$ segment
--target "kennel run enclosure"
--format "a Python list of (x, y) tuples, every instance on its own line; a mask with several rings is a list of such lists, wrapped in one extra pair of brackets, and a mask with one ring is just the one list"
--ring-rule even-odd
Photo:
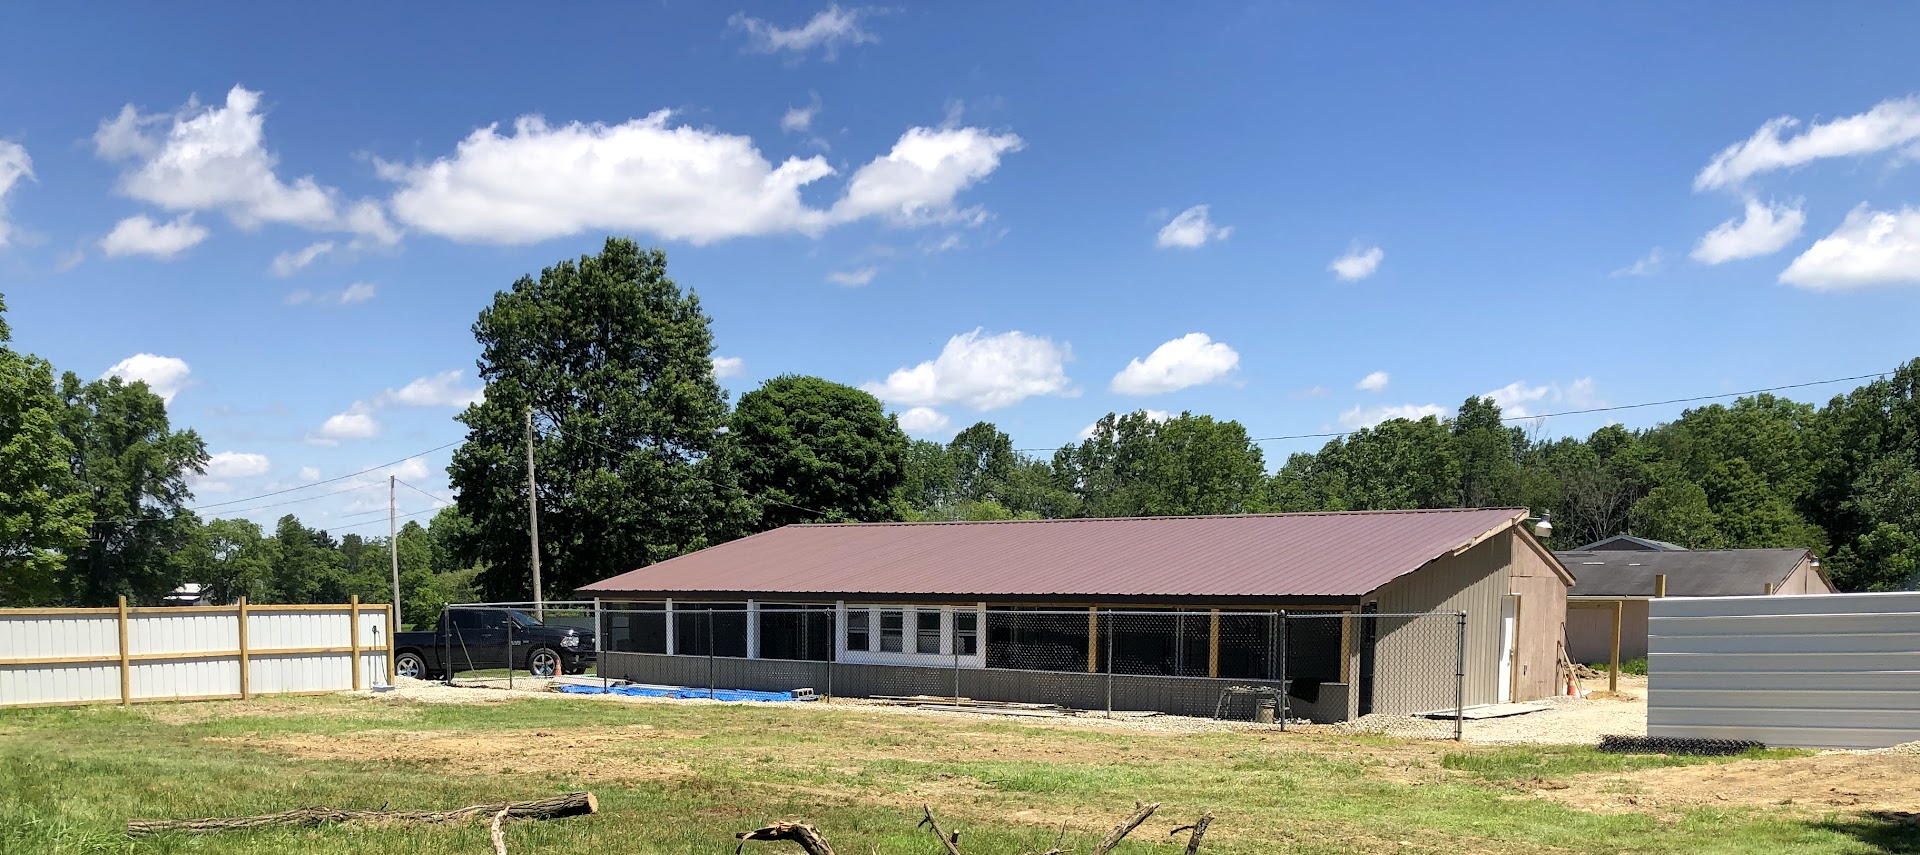
[(1271, 702), (1276, 720), (1341, 721), (1369, 713), (1448, 714), (1457, 720), (1468, 703), (1466, 645), (1469, 616), (1459, 612), (1410, 614), (1097, 608), (1066, 610), (984, 605), (796, 604), (601, 601), (597, 612), (600, 676), (658, 685), (775, 691), (810, 688), (823, 695), (855, 698), (921, 696), (1058, 705), (1081, 710), (1130, 711), (1252, 719), (1263, 700)]

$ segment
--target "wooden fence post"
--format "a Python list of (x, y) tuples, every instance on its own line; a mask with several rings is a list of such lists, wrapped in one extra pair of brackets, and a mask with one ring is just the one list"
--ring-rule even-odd
[(1620, 672), (1620, 654), (1624, 601), (1615, 599), (1613, 611), (1611, 658), (1609, 674), (1609, 692), (1618, 692), (1618, 680)]
[(1099, 643), (1098, 608), (1090, 605), (1088, 616), (1088, 636), (1087, 673), (1096, 673), (1100, 670), (1099, 665), (1098, 647)]
[(1219, 677), (1221, 628), (1222, 619), (1220, 609), (1212, 609), (1210, 616), (1209, 644), (1208, 659), (1208, 677), (1213, 678)]
[(1666, 595), (1667, 583), (1667, 578), (1665, 574), (1656, 574), (1654, 578), (1655, 586), (1654, 597), (1663, 599)]
[(349, 597), (351, 644), (350, 642), (351, 658), (352, 686), (353, 690), (358, 691), (362, 689), (362, 667), (360, 651), (359, 614), (359, 598), (357, 594)]
[(386, 608), (386, 639), (387, 671), (386, 682), (390, 685), (396, 685), (395, 680), (396, 675), (395, 666), (395, 647), (394, 642), (395, 634), (399, 631), (396, 622), (396, 606), (390, 603)]
[(246, 597), (242, 596), (237, 601), (239, 679), (241, 699), (246, 700), (251, 699), (250, 682), (250, 666), (248, 632), (248, 602)]
[(126, 597), (121, 595), (118, 599), (118, 627), (121, 703), (129, 706), (131, 699), (131, 683), (129, 637), (129, 612)]

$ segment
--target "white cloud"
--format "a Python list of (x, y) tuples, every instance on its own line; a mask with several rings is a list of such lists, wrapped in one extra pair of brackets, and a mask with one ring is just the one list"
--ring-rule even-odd
[(937, 358), (892, 372), (884, 382), (868, 382), (861, 387), (888, 402), (912, 406), (935, 406), (958, 403), (981, 411), (1007, 407), (1033, 396), (1071, 394), (1064, 365), (1071, 357), (1070, 346), (1017, 331), (987, 335), (979, 328), (950, 338)]
[(142, 114), (130, 103), (115, 117), (102, 122), (94, 138), (97, 153), (105, 159), (127, 163), (118, 188), (126, 196), (175, 211), (219, 210), (242, 229), (275, 222), (318, 231), (348, 232), (381, 244), (392, 244), (400, 238), (376, 201), (346, 201), (337, 190), (320, 185), (311, 175), (284, 182), (275, 172), (277, 157), (265, 149), (260, 94), (236, 85), (228, 94), (224, 105), (204, 107), (194, 98), (173, 114)]
[(874, 159), (856, 171), (850, 179), (844, 196), (833, 206), (832, 217), (839, 223), (877, 215), (900, 226), (952, 222), (980, 222), (986, 215), (980, 209), (956, 210), (955, 197), (993, 172), (1000, 165), (1001, 155), (1021, 150), (1025, 143), (1013, 133), (997, 134), (974, 127), (912, 128), (900, 137), (887, 155)]
[(1509, 418), (1527, 418), (1541, 415), (1539, 404), (1562, 404), (1581, 409), (1605, 406), (1605, 402), (1596, 395), (1593, 378), (1582, 378), (1564, 386), (1558, 383), (1530, 385), (1523, 381), (1516, 381), (1500, 388), (1483, 393), (1482, 397), (1492, 399), (1500, 406), (1503, 416)]
[(464, 371), (459, 368), (413, 380), (398, 390), (388, 389), (375, 398), (374, 406), (383, 406), (391, 404), (421, 407), (447, 407), (464, 408), (484, 400), (484, 390), (479, 388), (464, 388), (461, 383)]
[(322, 475), (318, 468), (310, 466), (304, 466), (298, 472), (298, 477), (303, 481), (318, 481)]
[(1216, 226), (1209, 221), (1210, 205), (1200, 204), (1189, 208), (1179, 214), (1158, 231), (1156, 243), (1159, 248), (1197, 248), (1213, 240), (1225, 240), (1231, 235), (1232, 227)]
[(0, 249), (9, 246), (12, 230), (5, 199), (20, 180), (34, 178), (31, 159), (25, 147), (16, 143), (0, 140)]
[(375, 285), (368, 283), (354, 283), (338, 291), (315, 292), (305, 289), (296, 289), (287, 295), (285, 302), (290, 305), (352, 305), (373, 299), (378, 292)]
[(308, 435), (307, 443), (323, 446), (337, 446), (343, 441), (369, 439), (379, 435), (383, 426), (371, 414), (371, 408), (363, 402), (356, 402), (347, 411), (330, 416), (315, 433)]
[(713, 375), (717, 379), (724, 379), (742, 375), (745, 371), (744, 360), (740, 357), (718, 356), (712, 358)]
[(1384, 258), (1384, 250), (1378, 246), (1365, 247), (1355, 244), (1347, 253), (1330, 263), (1329, 269), (1344, 281), (1356, 281), (1365, 279), (1374, 274)]
[(306, 267), (322, 256), (333, 251), (337, 245), (332, 241), (321, 241), (310, 245), (300, 250), (281, 253), (274, 258), (271, 264), (271, 272), (276, 276), (285, 277)]
[(1289, 396), (1295, 399), (1311, 399), (1325, 396), (1330, 394), (1330, 390), (1321, 385), (1316, 385), (1311, 387), (1294, 392)]
[(923, 406), (908, 409), (898, 415), (899, 425), (903, 431), (917, 435), (924, 435), (938, 433), (944, 431), (950, 423), (950, 417), (932, 408)]
[[(1156, 422), (1166, 422), (1173, 416), (1169, 411), (1149, 409), (1143, 409), (1135, 412), (1144, 414), (1149, 421)], [(1076, 436), (1077, 440), (1083, 441), (1092, 438), (1098, 429), (1098, 421), (1083, 427)]]
[(225, 451), (211, 454), (205, 466), (205, 477), (212, 479), (229, 479), (254, 477), (266, 474), (270, 468), (270, 460), (265, 454)]
[(1356, 384), (1355, 388), (1362, 391), (1373, 392), (1379, 392), (1385, 390), (1390, 382), (1390, 375), (1383, 371), (1374, 371), (1365, 376)]
[(1144, 359), (1135, 358), (1111, 379), (1110, 390), (1121, 394), (1142, 395), (1163, 393), (1218, 381), (1232, 373), (1239, 366), (1239, 355), (1226, 343), (1213, 341), (1207, 334), (1195, 332), (1167, 342), (1158, 347)]
[(159, 259), (168, 260), (208, 238), (209, 230), (192, 222), (192, 213), (186, 213), (167, 223), (161, 224), (142, 214), (121, 220), (98, 244), (106, 256), (115, 258), (133, 255), (147, 255)]
[(1390, 419), (1418, 420), (1427, 416), (1446, 417), (1450, 411), (1435, 404), (1417, 405), (1408, 404), (1367, 408), (1356, 406), (1340, 414), (1339, 419), (1344, 426), (1350, 429), (1370, 428)]
[(1690, 255), (1700, 263), (1713, 264), (1770, 254), (1783, 248), (1799, 234), (1805, 222), (1805, 214), (1797, 204), (1762, 203), (1750, 198), (1745, 203), (1744, 217), (1739, 220), (1729, 219), (1703, 236)]
[(844, 9), (836, 4), (829, 6), (798, 27), (784, 28), (765, 20), (736, 13), (729, 18), (729, 25), (747, 33), (749, 50), (770, 54), (785, 51), (800, 55), (820, 48), (824, 59), (834, 60), (841, 46), (877, 42), (878, 38), (860, 27), (860, 19), (870, 12), (864, 9)]
[(1656, 247), (1646, 255), (1638, 259), (1630, 265), (1616, 269), (1609, 274), (1613, 277), (1633, 277), (1648, 276), (1658, 272), (1665, 266), (1665, 252), (1660, 248)]
[(1770, 171), (1795, 167), (1822, 158), (1866, 155), (1892, 149), (1920, 140), (1920, 97), (1912, 96), (1886, 100), (1863, 113), (1811, 125), (1796, 136), (1782, 137), (1802, 124), (1798, 119), (1783, 116), (1764, 123), (1749, 139), (1729, 146), (1718, 153), (1694, 180), (1695, 191), (1739, 188), (1747, 178)]
[(1563, 391), (1563, 397), (1571, 406), (1582, 409), (1606, 406), (1606, 402), (1595, 393), (1595, 384), (1592, 378), (1582, 378), (1566, 386)]
[(811, 130), (812, 122), (821, 110), (823, 105), (817, 93), (810, 93), (810, 100), (808, 105), (800, 107), (791, 107), (786, 110), (782, 117), (780, 124), (782, 129), (789, 132), (803, 133)]
[(829, 273), (826, 278), (829, 282), (848, 287), (860, 287), (869, 284), (877, 274), (879, 268), (873, 267), (866, 267), (855, 270)]
[(145, 382), (150, 390), (170, 405), (178, 393), (188, 385), (191, 372), (189, 364), (182, 359), (146, 353), (139, 353), (120, 361), (107, 370), (101, 377), (119, 377), (128, 382), (139, 381)]
[(1897, 211), (1872, 211), (1863, 204), (1855, 208), (1835, 231), (1816, 242), (1790, 264), (1779, 276), (1780, 282), (1814, 290), (1838, 291), (1884, 285), (1920, 283), (1920, 208), (1903, 207)]

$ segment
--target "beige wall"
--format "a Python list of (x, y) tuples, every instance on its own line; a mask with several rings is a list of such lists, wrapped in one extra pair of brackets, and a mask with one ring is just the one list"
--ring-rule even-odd
[[(1507, 536), (1494, 536), (1460, 554), (1442, 557), (1380, 588), (1375, 595), (1380, 613), (1467, 612), (1465, 702), (1468, 706), (1495, 702), (1501, 661), (1500, 638), (1501, 599), (1508, 591), (1507, 571), (1513, 541)], [(1458, 639), (1456, 622), (1441, 615), (1406, 619), (1381, 619), (1375, 657), (1374, 711), (1390, 713), (1421, 712), (1452, 707)]]
[[(1576, 601), (1569, 603), (1567, 614), (1567, 634), (1571, 659), (1580, 664), (1608, 663), (1611, 655), (1614, 601)], [(1623, 600), (1622, 610), (1621, 661), (1646, 657), (1648, 648), (1648, 600)]]
[(1803, 559), (1775, 592), (1784, 595), (1838, 593), (1814, 568), (1810, 559)]
[(1519, 596), (1519, 625), (1516, 632), (1516, 656), (1513, 701), (1525, 701), (1555, 695), (1560, 671), (1558, 664), (1559, 650), (1569, 616), (1567, 606), (1568, 585), (1551, 561), (1524, 538), (1530, 537), (1516, 527), (1511, 535), (1510, 592)]

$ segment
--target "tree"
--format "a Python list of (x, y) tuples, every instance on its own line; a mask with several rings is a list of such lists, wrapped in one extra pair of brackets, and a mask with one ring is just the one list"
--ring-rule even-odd
[(953, 468), (945, 446), (926, 440), (910, 440), (906, 452), (902, 482), (899, 492), (899, 499), (906, 507), (909, 518), (927, 519), (936, 517), (940, 511), (953, 503), (956, 489)]
[(1516, 447), (1524, 444), (1524, 434), (1517, 428), (1508, 428), (1503, 423), (1501, 409), (1492, 398), (1475, 396), (1465, 400), (1451, 423), (1453, 454), (1459, 469), (1458, 507), (1489, 507), (1510, 506), (1516, 502), (1519, 489), (1519, 469), (1516, 458)]
[(1239, 423), (1186, 413), (1159, 423), (1142, 411), (1123, 416), (1109, 414), (1097, 422), (1092, 435), (1077, 447), (1067, 446), (1055, 454), (1054, 468), (1063, 487), (1074, 493), (1083, 515), (1110, 517), (1238, 513), (1260, 510), (1265, 507), (1266, 484), (1263, 456)]
[(1654, 488), (1634, 505), (1630, 517), (1633, 531), (1641, 536), (1670, 542), (1690, 548), (1719, 548), (1723, 543), (1718, 517), (1712, 510), (1705, 490), (1691, 481), (1681, 480)]
[(894, 498), (905, 477), (908, 440), (880, 402), (870, 393), (815, 377), (779, 376), (742, 396), (732, 418), (730, 435), (739, 452), (741, 484), (758, 508), (757, 531), (808, 521), (879, 521), (899, 518)]
[(277, 541), (264, 536), (258, 524), (242, 519), (213, 519), (200, 529), (188, 563), (191, 575), (204, 586), (203, 593), (215, 603), (230, 603), (243, 596), (256, 601), (268, 601), (272, 595), (273, 570), (276, 560)]
[(279, 519), (275, 529), (269, 590), (270, 599), (276, 602), (294, 604), (344, 602), (349, 594), (348, 587), (337, 545), (326, 532), (306, 528), (294, 515), (288, 514)]
[[(71, 469), (72, 445), (58, 429), (64, 409), (54, 387), (52, 366), (44, 360), (20, 354), (4, 344), (12, 339), (5, 321), (0, 318), (0, 606), (54, 605), (62, 601), (68, 550), (84, 545), (93, 516), (85, 496), (76, 489)], [(0, 315), (5, 311), (4, 299), (0, 299)]]
[(187, 568), (178, 557), (193, 544), (200, 521), (184, 505), (191, 495), (186, 478), (203, 472), (208, 456), (203, 441), (192, 430), (172, 431), (163, 399), (141, 382), (126, 383), (117, 376), (85, 383), (69, 372), (62, 378), (61, 393), (65, 406), (59, 429), (71, 445), (70, 468), (89, 501), (94, 517), (87, 544), (69, 553), (68, 601), (93, 606), (109, 605), (120, 595), (139, 602), (155, 602), (187, 580)]
[(522, 599), (531, 593), (524, 418), (533, 413), (545, 595), (558, 597), (581, 585), (738, 536), (748, 525), (752, 509), (737, 481), (733, 445), (725, 430), (729, 407), (711, 369), (712, 335), (698, 301), (667, 276), (665, 254), (622, 239), (608, 239), (600, 254), (562, 262), (499, 292), (474, 324), (486, 397), (458, 417), (469, 429), (449, 468), (460, 512), (474, 524), (461, 553), (478, 564), (485, 597)]
[(961, 503), (996, 501), (1003, 499), (1018, 463), (1010, 437), (990, 422), (980, 421), (960, 432), (947, 445), (947, 452), (953, 472), (954, 500)]

